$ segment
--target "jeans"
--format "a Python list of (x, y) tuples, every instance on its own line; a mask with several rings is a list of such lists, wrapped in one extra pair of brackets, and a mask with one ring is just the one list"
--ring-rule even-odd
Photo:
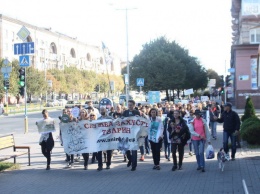
[(180, 144), (172, 143), (171, 148), (172, 146), (172, 154), (174, 166), (178, 167), (177, 166), (177, 159), (176, 152), (178, 148), (179, 158), (179, 167), (183, 166), (182, 165), (183, 158), (184, 154), (184, 146), (186, 145)]
[(142, 145), (143, 146), (139, 146), (141, 155), (144, 155), (144, 146)]
[(193, 143), (192, 145), (192, 140), (190, 140), (191, 142), (189, 144), (189, 151), (192, 152), (192, 147)]
[(146, 154), (148, 154), (149, 156), (150, 152), (150, 147), (149, 146), (148, 135), (145, 139), (145, 144)]
[(214, 122), (210, 121), (209, 125), (210, 123), (211, 133), (212, 137), (215, 138), (217, 137), (216, 126), (217, 128), (217, 122), (212, 121)]
[(200, 167), (204, 168), (205, 166), (204, 150), (205, 142), (204, 140), (192, 140), (194, 148), (195, 153), (198, 166), (199, 167)]
[(168, 140), (165, 141), (164, 139), (164, 141), (165, 155), (169, 158), (170, 157), (171, 147), (171, 143), (168, 143)]
[(231, 148), (232, 146), (231, 158), (235, 158), (236, 148), (236, 136), (233, 135), (233, 134), (226, 131), (224, 131), (223, 134), (223, 145), (225, 153), (228, 153), (229, 152), (228, 141), (229, 137), (231, 140)]
[(130, 164), (131, 162), (132, 168), (136, 168), (137, 166), (137, 150), (129, 150), (126, 152), (127, 158), (129, 161)]
[(160, 151), (161, 145), (160, 141), (159, 143), (150, 142), (151, 147), (152, 151), (153, 161), (154, 161), (154, 165), (158, 166), (160, 163)]

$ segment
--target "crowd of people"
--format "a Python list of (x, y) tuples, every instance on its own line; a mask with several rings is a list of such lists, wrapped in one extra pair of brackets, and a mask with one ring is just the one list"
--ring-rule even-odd
[[(79, 114), (77, 117), (73, 116), (70, 108), (64, 109), (59, 119), (62, 120), (62, 116), (67, 115), (69, 118), (69, 122), (76, 122), (82, 120), (91, 120), (114, 119), (124, 117), (139, 116), (150, 120), (150, 124), (148, 128), (148, 134), (144, 141), (139, 143), (140, 153), (140, 157), (139, 161), (145, 161), (145, 155), (152, 155), (154, 165), (152, 169), (157, 170), (161, 170), (160, 163), (161, 153), (164, 149), (165, 159), (171, 161), (172, 154), (173, 164), (172, 171), (181, 170), (183, 169), (184, 146), (189, 145), (189, 154), (193, 156), (192, 148), (194, 148), (197, 164), (197, 169), (205, 173), (205, 158), (204, 154), (205, 144), (211, 144), (211, 140), (217, 140), (217, 130), (216, 132), (217, 123), (223, 123), (223, 147), (226, 153), (226, 157), (229, 157), (228, 139), (230, 138), (232, 146), (231, 157), (235, 161), (236, 145), (240, 125), (240, 121), (237, 113), (232, 110), (232, 104), (228, 103), (219, 105), (216, 101), (210, 101), (196, 104), (191, 101), (187, 104), (175, 103), (166, 101), (162, 103), (158, 103), (151, 105), (143, 105), (139, 102), (136, 107), (135, 100), (128, 100), (128, 107), (124, 107), (119, 104), (109, 110), (104, 107), (100, 107), (100, 113), (89, 101), (88, 108), (79, 107)], [(40, 142), (43, 154), (47, 159), (47, 165), (46, 170), (50, 170), (51, 154), (54, 143), (52, 133), (47, 133), (41, 135)], [(91, 163), (98, 162), (98, 171), (103, 170), (103, 158), (106, 165), (106, 169), (110, 169), (112, 156), (114, 150), (104, 150), (96, 153), (92, 153)], [(124, 162), (127, 162), (127, 167), (131, 167), (131, 171), (135, 171), (137, 167), (137, 162), (138, 150), (128, 150), (124, 156)], [(67, 168), (74, 168), (74, 161), (79, 160), (80, 156), (72, 154), (66, 154)], [(82, 156), (84, 160), (84, 169), (88, 170), (89, 157), (91, 153), (83, 153)], [(43, 119), (48, 119), (49, 117), (47, 110), (42, 110)], [(62, 144), (62, 136), (60, 132), (61, 146)]]

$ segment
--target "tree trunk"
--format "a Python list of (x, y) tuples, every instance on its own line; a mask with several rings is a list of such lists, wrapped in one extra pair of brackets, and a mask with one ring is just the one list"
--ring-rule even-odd
[(168, 89), (166, 89), (166, 98), (168, 102), (169, 100), (169, 96)]

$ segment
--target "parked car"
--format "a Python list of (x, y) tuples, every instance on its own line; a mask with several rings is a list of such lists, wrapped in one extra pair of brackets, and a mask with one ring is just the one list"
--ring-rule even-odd
[(47, 100), (46, 107), (49, 107), (60, 106), (60, 102), (57, 100)]
[(81, 105), (81, 102), (75, 100), (71, 100), (66, 103), (65, 108), (72, 108), (76, 106)]
[(67, 100), (65, 99), (58, 99), (59, 103), (60, 101), (60, 106), (65, 106), (67, 104)]
[(88, 107), (88, 103), (91, 101), (93, 105), (93, 107), (98, 109), (99, 107), (99, 102), (97, 101), (87, 100), (85, 103), (84, 108), (87, 108)]

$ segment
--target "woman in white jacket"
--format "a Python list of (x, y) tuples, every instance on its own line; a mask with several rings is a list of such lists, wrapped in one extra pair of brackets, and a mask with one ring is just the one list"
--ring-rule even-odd
[(195, 153), (197, 162), (198, 165), (197, 170), (202, 170), (200, 171), (205, 172), (205, 165), (204, 148), (206, 140), (210, 145), (210, 134), (206, 120), (201, 117), (201, 113), (200, 110), (195, 110), (195, 118), (191, 123), (190, 128), (190, 132), (192, 136), (192, 142), (194, 146)]
[(162, 121), (160, 117), (158, 117), (158, 112), (156, 108), (152, 108), (149, 113), (150, 123), (148, 130), (148, 139), (150, 142), (151, 146), (154, 165), (153, 169), (161, 170), (160, 169), (160, 150), (163, 137), (163, 125)]

